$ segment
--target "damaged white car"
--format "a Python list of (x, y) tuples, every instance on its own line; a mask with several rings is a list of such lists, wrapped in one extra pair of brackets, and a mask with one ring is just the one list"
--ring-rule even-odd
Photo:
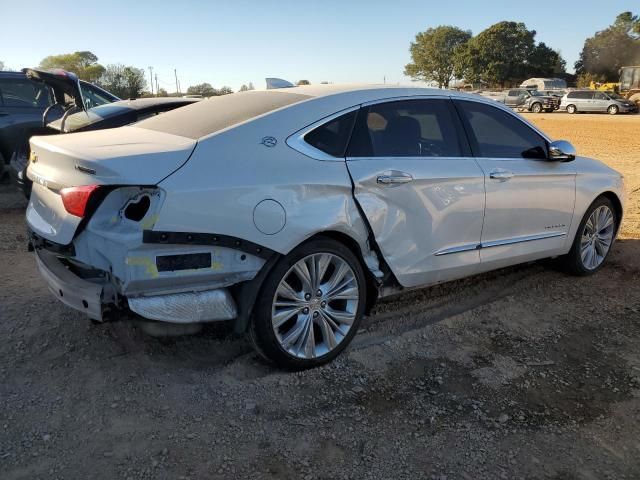
[(35, 182), (26, 217), (38, 265), (54, 296), (98, 322), (125, 308), (149, 320), (182, 323), (234, 320), (238, 331), (248, 331), (259, 352), (283, 367), (306, 368), (330, 361), (346, 347), (356, 333), (361, 318), (382, 295), (451, 280), (510, 265), (555, 256), (577, 275), (597, 272), (610, 251), (624, 211), (623, 177), (600, 162), (577, 156), (568, 142), (554, 142), (510, 110), (484, 98), (439, 90), (397, 87), (345, 87), (326, 85), (238, 93), (204, 101), (126, 127), (82, 133), (32, 138), (28, 176)]

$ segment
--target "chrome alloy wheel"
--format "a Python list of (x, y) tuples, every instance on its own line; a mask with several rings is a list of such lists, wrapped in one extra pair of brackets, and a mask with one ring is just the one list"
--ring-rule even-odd
[(359, 301), (359, 288), (358, 281), (354, 272), (347, 262), (340, 257), (330, 253), (316, 253), (302, 258), (291, 267), (280, 282), (274, 296), (272, 306), (272, 326), (281, 348), (293, 356), (306, 359), (320, 357), (332, 351), (347, 335), (356, 317)]
[(583, 265), (587, 270), (593, 270), (602, 264), (611, 246), (613, 240), (615, 227), (614, 216), (610, 208), (605, 205), (601, 205), (592, 212), (585, 225), (582, 234), (580, 248), (581, 257)]

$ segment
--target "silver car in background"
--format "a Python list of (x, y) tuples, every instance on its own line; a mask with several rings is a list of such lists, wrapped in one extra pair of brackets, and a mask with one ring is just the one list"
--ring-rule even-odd
[(637, 105), (633, 102), (613, 92), (605, 92), (590, 90), (578, 90), (569, 92), (562, 97), (560, 105), (560, 109), (572, 114), (579, 112), (606, 113), (612, 114), (637, 112)]

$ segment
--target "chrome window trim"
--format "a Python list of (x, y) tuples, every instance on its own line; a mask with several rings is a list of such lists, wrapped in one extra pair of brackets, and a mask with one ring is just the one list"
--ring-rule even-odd
[(321, 161), (336, 161), (345, 162), (345, 157), (335, 157), (314, 147), (305, 141), (304, 138), (309, 132), (343, 115), (360, 109), (361, 105), (359, 104), (339, 111), (323, 118), (309, 125), (287, 137), (285, 142), (289, 147), (310, 158)]
[(437, 94), (421, 95), (409, 95), (390, 97), (382, 99), (378, 99), (365, 102), (360, 106), (364, 107), (378, 104), (387, 103), (391, 103), (401, 101), (421, 100), (436, 99), (449, 99), (453, 98), (449, 95), (438, 93)]

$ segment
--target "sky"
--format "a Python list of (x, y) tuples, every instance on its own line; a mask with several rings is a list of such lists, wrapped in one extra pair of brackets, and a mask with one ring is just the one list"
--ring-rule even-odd
[(418, 32), (440, 25), (454, 25), (476, 34), (491, 25), (502, 20), (519, 21), (537, 32), (536, 39), (561, 52), (571, 72), (586, 38), (611, 24), (617, 14), (630, 10), (639, 15), (640, 5), (637, 0), (612, 0), (606, 4), (599, 2), (588, 8), (591, 0), (546, 2), (455, 0), (450, 1), (408, 0), (283, 0), (183, 1), (113, 0), (98, 2), (71, 0), (0, 0), (0, 15), (3, 19), (0, 31), (0, 60), (13, 69), (35, 66), (48, 55), (88, 50), (97, 55), (101, 64), (120, 63), (146, 69), (152, 65), (162, 88), (175, 92), (174, 68), (178, 73), (182, 92), (190, 85), (209, 81), (215, 88), (227, 85), (236, 90), (244, 83), (252, 82), (258, 88), (264, 88), (264, 77), (280, 77), (294, 82), (303, 78), (315, 83), (323, 81), (340, 83), (411, 83), (403, 74), (404, 66), (410, 61), (409, 46)]

